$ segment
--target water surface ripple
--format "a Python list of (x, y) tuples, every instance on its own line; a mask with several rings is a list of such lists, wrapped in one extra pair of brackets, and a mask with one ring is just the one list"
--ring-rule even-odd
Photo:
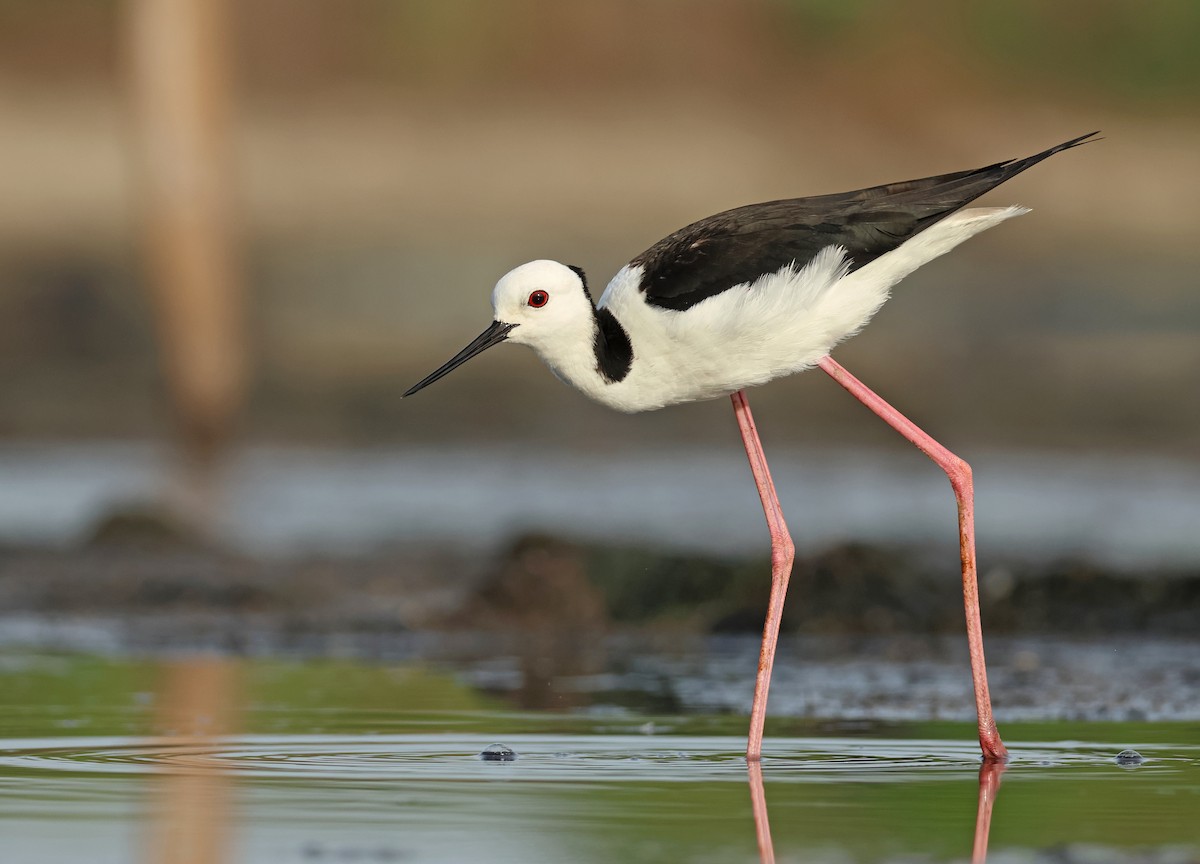
[[(587, 783), (745, 781), (744, 740), (730, 736), (566, 735), (517, 735), (506, 736), (501, 742), (517, 752), (514, 761), (490, 762), (478, 756), (490, 742), (475, 735), (278, 735), (241, 736), (201, 745), (176, 739), (88, 738), (0, 740), (0, 772), (69, 772), (79, 774), (144, 775), (161, 772), (220, 771), (246, 779), (295, 779), (329, 781), (473, 781), (490, 780)], [(770, 780), (798, 782), (899, 782), (963, 776), (979, 769), (977, 745), (965, 741), (832, 738), (775, 739), (767, 746), (763, 761), (764, 773)], [(1116, 762), (1117, 749), (1068, 742), (1013, 745), (1009, 769), (1016, 774), (1049, 775), (1064, 769), (1087, 769), (1117, 773), (1131, 769)], [(1136, 770), (1150, 773), (1179, 770), (1200, 765), (1200, 746), (1136, 746), (1146, 760)]]

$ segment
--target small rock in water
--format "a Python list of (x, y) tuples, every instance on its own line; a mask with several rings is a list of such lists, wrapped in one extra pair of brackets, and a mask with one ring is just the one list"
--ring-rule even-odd
[(496, 743), (488, 746), (479, 754), (479, 758), (484, 761), (515, 761), (518, 757), (516, 752), (510, 748), (502, 744)]
[(1143, 756), (1135, 750), (1129, 749), (1125, 749), (1118, 754), (1115, 758), (1117, 764), (1123, 766), (1134, 766), (1142, 764), (1145, 761)]

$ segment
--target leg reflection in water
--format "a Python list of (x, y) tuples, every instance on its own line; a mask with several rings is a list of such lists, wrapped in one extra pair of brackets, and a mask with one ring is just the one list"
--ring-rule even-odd
[(764, 789), (761, 760), (750, 760), (748, 764), (748, 770), (752, 809), (756, 832), (757, 841), (762, 864), (774, 864), (775, 860)]
[[(971, 864), (986, 864), (989, 834), (993, 809), (1000, 785), (1002, 775), (1006, 769), (1005, 763), (984, 761), (979, 771), (978, 800)], [(757, 843), (762, 864), (774, 864), (775, 857), (768, 815), (761, 761), (748, 761), (748, 778)]]
[(993, 808), (1000, 785), (1002, 775), (1006, 768), (1005, 762), (985, 761), (981, 766), (979, 774), (978, 802), (972, 860), (972, 864), (984, 864), (987, 857), (989, 834)]

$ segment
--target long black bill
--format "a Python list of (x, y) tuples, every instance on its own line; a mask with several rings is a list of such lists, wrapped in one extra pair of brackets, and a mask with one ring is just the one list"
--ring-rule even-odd
[(515, 328), (516, 324), (493, 321), (491, 325), (473, 341), (438, 369), (405, 392), (402, 398), (410, 396), (441, 378), (473, 357), (487, 349), (506, 340), (511, 330)]

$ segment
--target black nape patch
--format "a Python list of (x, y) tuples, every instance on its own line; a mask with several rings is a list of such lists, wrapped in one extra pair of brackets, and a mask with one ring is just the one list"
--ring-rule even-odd
[(596, 311), (597, 327), (594, 347), (597, 360), (597, 371), (610, 383), (615, 383), (624, 379), (628, 374), (632, 365), (633, 351), (631, 343), (625, 330), (608, 309), (600, 309)]
[(585, 293), (590, 298), (591, 296), (585, 271), (581, 267), (574, 265), (565, 265), (578, 276), (582, 284)]

